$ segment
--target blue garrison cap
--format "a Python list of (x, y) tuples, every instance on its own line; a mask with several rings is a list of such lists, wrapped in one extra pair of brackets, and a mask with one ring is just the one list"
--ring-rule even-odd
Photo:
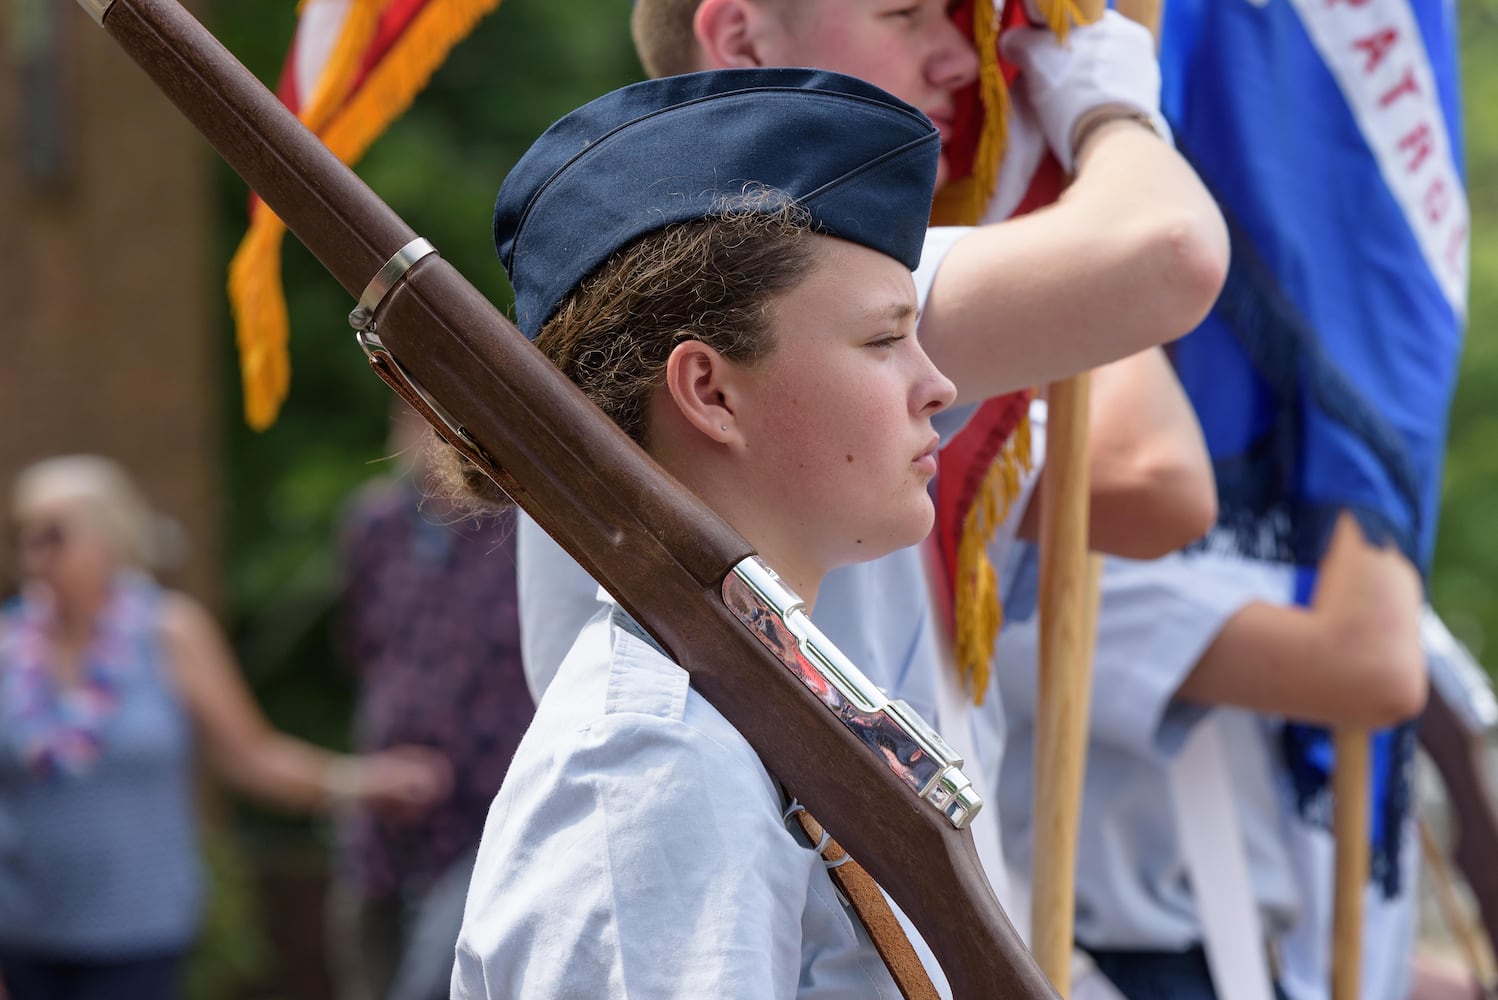
[(711, 216), (744, 192), (773, 188), (806, 209), (817, 231), (867, 246), (916, 269), (929, 219), (938, 160), (939, 133), (920, 112), (872, 85), (841, 74), (810, 69), (776, 68), (711, 71), (647, 81), (610, 93), (565, 116), (542, 135), (507, 176), (495, 201), (495, 246), (514, 287), (518, 325), (532, 340), (563, 299), (616, 251), (644, 235), (676, 223)]

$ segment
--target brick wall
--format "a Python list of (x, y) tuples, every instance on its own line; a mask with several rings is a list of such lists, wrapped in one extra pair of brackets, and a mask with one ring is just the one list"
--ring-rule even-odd
[[(221, 286), (212, 243), (212, 153), (128, 58), (71, 0), (10, 0), (0, 12), (0, 163), (0, 344), (0, 513), (8, 527), (9, 483), (27, 462), (60, 452), (95, 451), (117, 458), (133, 471), (154, 504), (183, 523), (189, 543), (187, 563), (170, 579), (218, 606), (220, 499), (218, 481), (220, 332), (214, 297)], [(7, 530), (0, 552), (0, 578), (15, 580)]]

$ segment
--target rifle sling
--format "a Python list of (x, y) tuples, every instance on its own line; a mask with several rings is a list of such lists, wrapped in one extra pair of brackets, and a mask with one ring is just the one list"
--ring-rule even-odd
[[(830, 877), (858, 917), (905, 1000), (939, 1000), (939, 995), (901, 925), (874, 879), (829, 836), (821, 852)], [(798, 809), (795, 815), (803, 831), (813, 845), (821, 844), (825, 834), (822, 827), (805, 809)]]

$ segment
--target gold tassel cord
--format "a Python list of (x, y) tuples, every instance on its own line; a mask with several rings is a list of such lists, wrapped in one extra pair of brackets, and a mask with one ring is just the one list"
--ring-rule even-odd
[[(1022, 474), (1030, 469), (1030, 439), (1028, 417), (1023, 417), (987, 470), (961, 526), (955, 557), (953, 605), (953, 654), (959, 679), (976, 704), (981, 705), (986, 695), (994, 646), (1003, 621), (996, 573), (988, 554), (988, 547), (1020, 491)], [(999, 170), (1008, 145), (1009, 97), (998, 58), (999, 7), (987, 0), (974, 0), (973, 41), (979, 56), (979, 97), (983, 114), (971, 174), (945, 186), (937, 195), (933, 208), (933, 225), (979, 225), (996, 188)]]
[(1090, 23), (1102, 14), (1094, 16), (1087, 12), (1080, 0), (1031, 0), (1035, 9), (1041, 14), (1043, 19), (1060, 40), (1065, 41), (1071, 27)]
[(996, 186), (999, 168), (1007, 145), (1008, 95), (997, 55), (998, 22), (999, 10), (988, 0), (974, 0), (974, 43), (979, 56), (979, 98), (983, 112), (981, 129), (975, 150), (972, 170), (969, 175), (949, 182), (936, 193), (932, 214), (932, 225), (959, 226), (977, 225), (982, 219)]
[(984, 1), (976, 4), (974, 28), (975, 44), (980, 54), (979, 94), (983, 111), (983, 125), (975, 155), (972, 176), (975, 182), (968, 193), (973, 200), (967, 212), (973, 226), (980, 222), (995, 191), (1001, 162), (1007, 149), (1008, 133), (1009, 98), (997, 57), (998, 45), (998, 11)]
[[(245, 420), (251, 428), (261, 432), (273, 424), (289, 389), (289, 317), (281, 279), (281, 248), (286, 226), (263, 202), (255, 201), (248, 229), (229, 265), (228, 292), (240, 361)], [(377, 29), (382, 0), (357, 0), (349, 8), (322, 71), (298, 117), (314, 133), (319, 131), (347, 96)]]
[[(354, 164), (397, 117), (405, 111), (451, 50), (501, 0), (434, 0), (423, 7), (350, 98), (351, 91), (390, 0), (356, 0), (349, 9), (332, 52), (305, 108), (298, 116), (344, 163)], [(241, 361), (246, 422), (261, 431), (273, 424), (289, 389), (289, 318), (281, 284), (280, 251), (285, 226), (266, 205), (257, 202), (249, 229), (230, 265), (229, 291)]]
[[(988, 686), (993, 649), (1003, 621), (996, 572), (988, 555), (988, 546), (1019, 494), (1022, 474), (1032, 469), (1029, 418), (1024, 416), (988, 471), (963, 523), (957, 549), (953, 603), (954, 653), (958, 674), (977, 705), (982, 703)], [(1009, 95), (998, 59), (998, 38), (1002, 5), (974, 0), (974, 42), (980, 58), (979, 93), (984, 115), (971, 176), (951, 184), (938, 194), (933, 211), (934, 224), (977, 225), (982, 219), (996, 188), (999, 170), (1008, 145)], [(1102, 13), (1088, 14), (1080, 0), (1031, 0), (1035, 9), (1062, 41), (1073, 26), (1089, 23)]]
[(959, 677), (977, 706), (983, 703), (989, 683), (993, 649), (1004, 618), (995, 570), (988, 556), (988, 545), (1020, 495), (1023, 475), (1032, 469), (1030, 424), (1027, 417), (1021, 420), (984, 475), (984, 480), (964, 521), (957, 551), (957, 569), (954, 599), (954, 658)]
[(457, 42), (470, 33), (480, 19), (499, 6), (500, 0), (434, 0), (421, 9), (392, 50), (370, 73), (358, 90), (330, 123), (322, 137), (329, 148), (345, 162), (352, 163), (362, 156), (393, 120), (407, 109)]

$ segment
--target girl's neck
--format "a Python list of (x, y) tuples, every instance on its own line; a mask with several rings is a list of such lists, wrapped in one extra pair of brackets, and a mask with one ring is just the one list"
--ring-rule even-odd
[(789, 547), (754, 538), (751, 533), (741, 530), (747, 540), (754, 546), (759, 555), (777, 574), (785, 585), (795, 592), (803, 601), (809, 615), (814, 607), (821, 581), (825, 575), (825, 571), (802, 566), (800, 561), (791, 557), (791, 552), (782, 552)]
[(767, 493), (761, 483), (746, 479), (733, 462), (725, 461), (723, 448), (706, 445), (699, 433), (683, 425), (672, 408), (663, 404), (664, 418), (659, 412), (652, 424), (650, 455), (743, 536), (760, 556), (804, 602), (809, 614), (824, 576), (833, 568), (820, 557), (826, 549), (819, 539), (803, 537), (807, 532), (796, 530), (801, 521), (793, 512), (783, 510), (773, 489)]

